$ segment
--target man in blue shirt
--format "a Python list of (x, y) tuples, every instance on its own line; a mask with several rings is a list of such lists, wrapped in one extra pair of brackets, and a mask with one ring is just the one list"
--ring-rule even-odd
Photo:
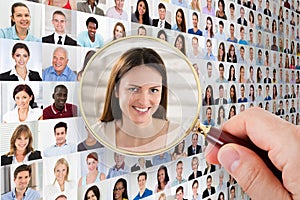
[(248, 45), (248, 43), (246, 39), (245, 38), (245, 30), (243, 26), (241, 26), (240, 29), (240, 39), (238, 43), (240, 44), (247, 45)]
[(79, 34), (77, 40), (78, 45), (83, 47), (96, 48), (100, 48), (103, 46), (104, 40), (103, 42), (103, 37), (99, 34), (96, 33), (96, 32), (98, 28), (98, 21), (93, 17), (89, 17), (86, 21), (86, 23), (87, 31), (84, 31)]
[(133, 200), (137, 200), (142, 199), (146, 197), (151, 196), (153, 193), (153, 191), (146, 188), (147, 174), (146, 172), (143, 172), (139, 173), (139, 174), (137, 178), (139, 187), (139, 192)]
[(3, 200), (13, 200), (17, 199), (28, 200), (36, 200), (41, 198), (40, 194), (36, 191), (28, 187), (31, 177), (31, 168), (29, 165), (23, 164), (15, 168), (14, 175), (15, 189), (9, 192), (2, 195), (1, 198)]
[(187, 180), (183, 178), (182, 174), (183, 172), (183, 163), (181, 160), (177, 162), (176, 167), (176, 176), (172, 183), (172, 187), (183, 183), (187, 182)]
[(114, 156), (115, 165), (114, 166), (110, 168), (106, 178), (110, 178), (123, 175), (128, 173), (130, 172), (130, 168), (125, 163), (125, 156), (117, 153), (115, 151)]
[(197, 35), (202, 36), (202, 32), (198, 27), (198, 20), (199, 22), (198, 18), (198, 14), (195, 12), (193, 12), (192, 17), (193, 28), (188, 29), (188, 33), (190, 34), (194, 34)]
[(211, 107), (207, 107), (206, 112), (206, 118), (208, 119), (204, 120), (203, 124), (205, 125), (208, 125), (215, 126), (215, 122), (213, 118), (212, 117), (212, 108)]
[(64, 122), (58, 122), (54, 127), (54, 132), (56, 143), (56, 144), (51, 146), (46, 149), (45, 148), (44, 155), (46, 157), (55, 156), (73, 153), (76, 152), (76, 146), (75, 144), (67, 143), (66, 139), (67, 133), (67, 124)]
[(236, 37), (234, 35), (235, 31), (234, 24), (231, 23), (230, 26), (230, 36), (227, 40), (228, 42), (232, 42), (237, 43), (238, 41)]
[(242, 84), (240, 89), (241, 93), (241, 97), (238, 99), (238, 103), (243, 103), (248, 101), (246, 97), (245, 96), (245, 88), (244, 84)]
[(219, 23), (219, 29), (217, 33), (215, 35), (215, 39), (220, 40), (226, 40), (226, 34), (224, 32), (224, 22), (220, 20)]
[(271, 96), (269, 94), (269, 85), (266, 85), (266, 95), (264, 99), (264, 101), (270, 101), (271, 100)]
[(262, 14), (260, 13), (258, 13), (257, 18), (258, 24), (256, 25), (256, 29), (262, 31), (264, 30), (263, 23)]
[(187, 5), (186, 0), (172, 0), (172, 4), (183, 7), (187, 7)]
[(152, 162), (154, 166), (156, 165), (160, 165), (164, 163), (169, 162), (171, 161), (171, 157), (169, 153), (168, 152), (164, 152), (164, 153), (157, 155), (152, 158)]
[(67, 50), (62, 47), (58, 47), (54, 50), (52, 60), (52, 66), (49, 67), (44, 70), (43, 71), (42, 75), (43, 77), (43, 81), (76, 81), (76, 75), (67, 65), (69, 60), (68, 57)]

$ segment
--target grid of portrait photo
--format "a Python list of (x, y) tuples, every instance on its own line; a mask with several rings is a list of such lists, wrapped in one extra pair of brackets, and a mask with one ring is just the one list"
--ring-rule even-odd
[[(80, 105), (79, 94), (81, 86), (80, 82), (91, 58), (106, 45), (113, 41), (130, 36), (149, 36), (168, 43), (188, 58), (195, 77), (200, 83), (200, 113), (194, 118), (202, 124), (220, 128), (225, 121), (252, 107), (259, 107), (293, 124), (300, 125), (300, 101), (299, 97), (300, 75), (300, 0), (2, 0), (0, 8), (0, 84), (1, 104), (0, 108), (1, 200), (12, 200), (16, 199), (33, 200), (43, 199), (48, 200), (136, 200), (141, 199), (166, 200), (181, 199), (201, 200), (246, 200), (250, 198), (221, 165), (214, 165), (207, 162), (204, 154), (207, 144), (203, 135), (199, 134), (196, 128), (189, 131), (186, 137), (162, 153), (149, 156), (128, 155), (113, 151), (95, 138), (89, 126), (85, 122)], [(186, 102), (191, 101), (192, 97), (186, 96)], [(93, 94), (92, 96), (103, 96), (106, 94)], [(95, 82), (100, 80), (89, 80)]]

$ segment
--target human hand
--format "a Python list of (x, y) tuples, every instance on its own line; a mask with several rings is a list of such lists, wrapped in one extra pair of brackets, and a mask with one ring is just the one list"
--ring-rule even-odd
[(273, 164), (282, 172), (283, 183), (280, 182), (267, 167), (261, 158), (251, 150), (240, 145), (231, 143), (223, 146), (219, 149), (211, 144), (207, 147), (205, 152), (207, 161), (214, 164), (222, 164), (225, 169), (233, 176), (248, 195), (253, 199), (300, 199), (300, 192), (299, 188), (300, 182), (300, 127), (291, 124), (260, 108), (256, 107), (248, 109), (224, 123), (222, 130), (240, 138), (250, 138), (253, 143), (263, 150), (268, 151), (268, 155)]

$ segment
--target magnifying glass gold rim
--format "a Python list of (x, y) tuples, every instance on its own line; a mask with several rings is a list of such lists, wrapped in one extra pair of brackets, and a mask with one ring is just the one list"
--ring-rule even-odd
[[(102, 144), (115, 152), (127, 155), (134, 156), (151, 156), (159, 154), (165, 152), (169, 150), (176, 145), (186, 137), (193, 130), (195, 126), (198, 121), (199, 116), (200, 108), (202, 104), (200, 83), (198, 75), (193, 67), (191, 63), (185, 55), (178, 49), (174, 47), (169, 43), (163, 40), (157, 38), (146, 36), (126, 36), (128, 37), (118, 39), (111, 42), (107, 44), (96, 52), (91, 58), (87, 64), (82, 76), (80, 83), (79, 94), (79, 102), (81, 114), (88, 129), (93, 136)], [(94, 131), (93, 126), (88, 120), (83, 108), (83, 101), (82, 97), (84, 80), (88, 70), (90, 69), (92, 64), (97, 57), (102, 54), (108, 49), (120, 43), (124, 43), (130, 41), (141, 42), (146, 40), (151, 41), (162, 44), (168, 51), (172, 51), (187, 63), (193, 75), (196, 82), (197, 90), (198, 94), (195, 94), (198, 99), (197, 108), (194, 119), (191, 124), (182, 136), (179, 137), (169, 145), (157, 150), (144, 152), (137, 152), (124, 149), (114, 146), (110, 143), (104, 139), (98, 134)], [(125, 53), (128, 49), (127, 49), (122, 52)], [(148, 47), (144, 46), (138, 46), (141, 47)]]

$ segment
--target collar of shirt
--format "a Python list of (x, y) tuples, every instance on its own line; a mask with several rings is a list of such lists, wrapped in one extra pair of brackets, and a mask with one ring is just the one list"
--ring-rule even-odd
[(29, 81), (29, 72), (26, 68), (26, 75), (25, 80), (23, 79), (22, 78), (17, 72), (15, 68), (16, 67), (12, 68), (11, 73), (10, 71), (10, 75), (14, 75), (17, 76), (19, 81)]
[[(138, 167), (140, 167), (140, 169), (146, 169), (146, 166), (141, 166), (138, 161), (136, 165)], [(145, 162), (146, 162), (146, 161), (145, 160)]]
[[(12, 29), (12, 39), (15, 40), (20, 40), (20, 39), (17, 34), (15, 25), (11, 27)], [(25, 39), (23, 40), (26, 41), (30, 40), (29, 36), (30, 38), (30, 30), (28, 29), (27, 35)]]
[(57, 146), (55, 143), (54, 147), (56, 147), (60, 148), (68, 145), (66, 141), (65, 144), (62, 146)]
[[(12, 196), (14, 200), (16, 197), (16, 187), (13, 191), (12, 189)], [(24, 191), (23, 197), (25, 197), (27, 195), (28, 191), (28, 187), (27, 186), (25, 193)], [(23, 199), (23, 198), (22, 197), (22, 199)]]
[(121, 166), (118, 168), (117, 168), (116, 164), (114, 168), (114, 169), (118, 171), (121, 169), (124, 170), (125, 164), (125, 162), (123, 162)]
[(66, 76), (67, 78), (68, 74), (67, 69), (68, 66), (66, 65), (64, 70), (63, 73), (62, 73), (59, 75), (58, 75), (53, 66), (49, 69), (49, 73), (51, 74), (55, 74), (57, 76)]
[(94, 9), (93, 11), (91, 5), (88, 5), (89, 9), (92, 14), (95, 14), (96, 10), (96, 7), (98, 6), (94, 5)]
[(63, 45), (66, 37), (66, 34), (60, 35), (59, 34), (55, 32), (54, 34), (54, 38), (55, 44), (57, 44), (59, 40), (59, 36), (62, 36), (61, 40)]
[(51, 106), (52, 111), (55, 115), (59, 113), (60, 112), (67, 112), (67, 110), (68, 112), (67, 107), (65, 103), (64, 107), (62, 111), (60, 111), (57, 109), (56, 108), (54, 105), (54, 102)]
[(92, 10), (92, 6), (90, 5), (89, 4), (89, 8), (92, 14), (95, 14), (96, 13), (96, 9), (97, 7), (98, 6), (94, 5), (94, 10)]
[(24, 158), (23, 161), (19, 162), (17, 160), (14, 154), (13, 157), (12, 164), (17, 163), (23, 163), (29, 160), (28, 159), (28, 158), (31, 153), (32, 152), (28, 152)]

